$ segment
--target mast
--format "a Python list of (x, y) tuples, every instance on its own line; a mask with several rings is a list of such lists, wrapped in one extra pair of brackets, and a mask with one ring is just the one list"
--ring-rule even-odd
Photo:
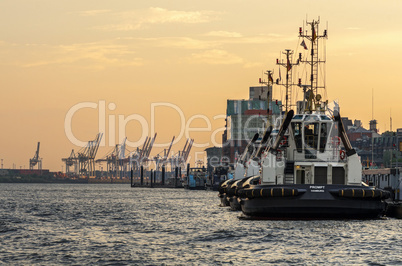
[[(370, 131), (372, 131), (371, 142), (371, 158), (372, 166), (374, 166), (374, 141), (373, 132), (371, 126), (371, 122), (370, 125)], [(373, 121), (374, 123), (374, 95), (373, 97), (374, 93), (374, 89), (372, 87), (372, 120), (369, 122)]]
[[(318, 35), (319, 30), (319, 26), (320, 20), (318, 19), (317, 21), (313, 20), (312, 22), (306, 22), (307, 28), (310, 28), (310, 34), (307, 29), (304, 33), (302, 27), (299, 28), (299, 37), (303, 37), (303, 43), (301, 44), (306, 50), (308, 46), (304, 43), (304, 39), (307, 39), (310, 43), (310, 58), (306, 60), (302, 59), (302, 53), (299, 54), (299, 61), (310, 65), (310, 90), (307, 91), (305, 96), (307, 99), (307, 103), (306, 110), (310, 113), (316, 110), (321, 108), (320, 104), (321, 96), (318, 92), (318, 88), (325, 89), (325, 84), (319, 84), (318, 76), (319, 74), (319, 63), (324, 63), (327, 61), (319, 59), (319, 39), (327, 38), (327, 30), (324, 30), (323, 35)], [(301, 79), (299, 79), (299, 86), (301, 86)]]
[(297, 85), (292, 83), (292, 74), (293, 66), (300, 64), (298, 59), (296, 63), (292, 63), (292, 58), (294, 53), (291, 49), (286, 49), (285, 52), (281, 52), (286, 55), (286, 62), (279, 62), (278, 58), (276, 62), (277, 65), (282, 66), (286, 68), (286, 82), (284, 83), (279, 83), (279, 79), (277, 79), (277, 85), (280, 85), (285, 86), (286, 90), (285, 107), (285, 114), (287, 114), (290, 109), (291, 105), (291, 97), (292, 93), (291, 88), (293, 85)]
[(272, 78), (273, 72), (274, 71), (268, 70), (263, 74), (267, 75), (267, 81), (263, 80), (260, 77), (259, 82), (261, 84), (263, 84), (267, 86), (267, 112), (268, 122), (266, 126), (267, 129), (269, 125), (273, 125), (274, 123), (273, 119), (272, 118), (272, 106), (271, 108), (272, 102), (272, 97), (273, 91), (272, 93), (273, 83), (273, 76)]

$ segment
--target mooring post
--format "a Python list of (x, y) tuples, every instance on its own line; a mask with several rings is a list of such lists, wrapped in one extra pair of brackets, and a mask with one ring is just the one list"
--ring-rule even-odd
[(187, 178), (187, 182), (188, 186), (190, 182), (189, 176), (190, 172), (190, 165), (188, 162), (187, 167), (187, 172), (186, 170), (187, 175), (186, 180)]
[(151, 170), (150, 177), (150, 187), (153, 187), (153, 177), (154, 173), (152, 168)]
[(165, 167), (163, 164), (162, 169), (162, 177), (161, 182), (163, 186), (165, 183)]
[(177, 187), (178, 172), (178, 167), (176, 167), (175, 170), (175, 184), (174, 182), (175, 185), (173, 186)]
[(178, 167), (178, 181), (181, 182), (182, 181), (181, 178), (182, 180), (181, 173), (181, 167)]
[(131, 187), (134, 187), (133, 180), (133, 170), (131, 167)]
[(143, 171), (143, 166), (141, 166), (140, 169), (140, 180), (141, 186), (143, 186), (143, 182), (144, 180), (143, 176), (144, 172)]

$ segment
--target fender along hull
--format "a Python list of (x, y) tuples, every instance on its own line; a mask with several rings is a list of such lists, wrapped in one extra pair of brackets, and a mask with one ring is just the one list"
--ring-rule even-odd
[(384, 200), (389, 196), (389, 192), (378, 189), (354, 186), (330, 185), (298, 185), (270, 186), (258, 185), (240, 192), (242, 197), (241, 204), (242, 211), (248, 218), (295, 219), (374, 219), (383, 215), (386, 209), (386, 204)]

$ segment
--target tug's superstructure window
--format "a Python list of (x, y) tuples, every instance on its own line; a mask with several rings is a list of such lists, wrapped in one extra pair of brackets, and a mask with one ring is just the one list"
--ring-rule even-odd
[(311, 159), (315, 157), (318, 151), (324, 154), (331, 129), (331, 125), (326, 121), (320, 121), (320, 116), (307, 116), (301, 121), (292, 121), (291, 126), (292, 132), (294, 139), (296, 147), (297, 152), (300, 153), (305, 152), (307, 157)]
[(294, 136), (297, 152), (301, 153), (302, 151), (302, 123), (300, 122), (293, 122), (292, 125), (292, 129)]
[(320, 138), (320, 147), (319, 149), (321, 153), (325, 152), (325, 149), (327, 141), (328, 135), (328, 124), (326, 123), (321, 123)]
[(312, 148), (316, 150), (318, 149), (318, 143), (319, 127), (319, 123), (315, 122), (316, 123), (305, 123), (304, 130), (304, 138), (307, 148)]

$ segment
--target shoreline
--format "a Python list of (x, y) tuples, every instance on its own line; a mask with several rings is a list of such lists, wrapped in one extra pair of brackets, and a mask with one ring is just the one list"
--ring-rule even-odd
[(130, 184), (130, 179), (106, 179), (84, 178), (75, 179), (65, 178), (58, 178), (47, 176), (23, 176), (19, 177), (13, 176), (0, 176), (0, 183), (43, 183), (41, 184), (47, 183), (52, 184), (50, 183), (61, 184)]

